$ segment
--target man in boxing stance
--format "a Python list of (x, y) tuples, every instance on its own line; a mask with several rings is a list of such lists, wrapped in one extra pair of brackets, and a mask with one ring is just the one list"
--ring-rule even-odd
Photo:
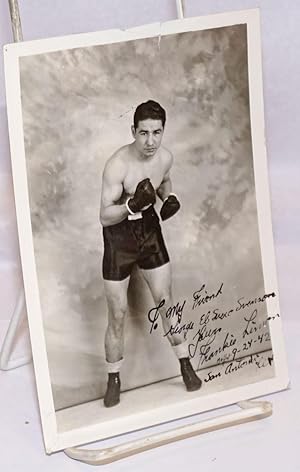
[[(162, 236), (159, 218), (153, 207), (158, 196), (163, 202), (160, 213), (162, 221), (168, 219), (179, 210), (180, 204), (176, 196), (171, 193), (172, 187), (170, 176), (170, 171), (173, 161), (172, 153), (161, 145), (166, 119), (165, 110), (156, 102), (150, 100), (139, 105), (134, 114), (134, 123), (132, 127), (133, 142), (118, 149), (107, 161), (103, 174), (100, 219), (103, 226), (104, 249), (103, 264), (103, 276), (108, 308), (108, 325), (105, 337), (105, 346), (108, 375), (107, 389), (104, 398), (104, 406), (110, 407), (119, 403), (121, 385), (119, 372), (123, 359), (124, 337), (124, 323), (127, 310), (127, 291), (131, 272), (135, 264), (138, 265), (151, 291), (156, 307), (164, 299), (164, 305), (159, 309), (165, 333), (169, 331), (171, 320), (166, 317), (167, 308), (173, 306), (171, 287), (171, 268), (168, 253)], [(168, 334), (168, 338), (180, 363), (182, 377), (188, 391), (200, 389), (201, 381), (197, 376), (189, 360), (187, 343), (181, 334)]]

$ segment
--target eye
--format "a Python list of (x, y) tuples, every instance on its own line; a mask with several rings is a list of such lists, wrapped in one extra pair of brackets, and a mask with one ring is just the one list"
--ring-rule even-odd
[(157, 135), (161, 134), (161, 130), (157, 130), (153, 133), (156, 135)]

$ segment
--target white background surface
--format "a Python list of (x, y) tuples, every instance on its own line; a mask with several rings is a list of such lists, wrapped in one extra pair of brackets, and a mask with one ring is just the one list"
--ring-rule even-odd
[[(300, 170), (298, 138), (300, 127), (299, 109), (300, 43), (299, 23), (300, 19), (300, 2), (296, 0), (277, 2), (270, 0), (228, 0), (224, 1), (206, 0), (186, 0), (185, 16), (192, 16), (248, 8), (260, 7), (261, 13), (267, 147), (269, 162), (273, 222), (282, 316), (288, 353), (292, 389), (269, 397), (274, 406), (274, 415), (269, 419), (187, 440), (139, 455), (108, 466), (102, 466), (102, 470), (160, 470), (167, 467), (174, 471), (181, 470), (189, 464), (191, 469), (249, 471), (254, 469), (278, 471), (284, 468), (290, 472), (300, 471), (300, 459), (297, 449), (299, 443), (300, 417), (297, 399), (300, 389), (298, 341), (300, 333), (300, 324), (298, 320), (298, 298), (300, 254), (299, 247), (300, 234), (299, 213), (300, 202), (299, 181)], [(24, 39), (31, 39), (111, 28), (125, 28), (153, 22), (176, 19), (176, 0), (148, 0), (142, 3), (138, 0), (64, 0), (20, 0)], [(2, 471), (73, 470), (88, 470), (89, 466), (73, 462), (61, 453), (49, 457), (44, 454), (32, 368), (28, 366), (6, 373), (0, 371), (0, 445), (0, 467)], [(21, 284), (21, 276), (13, 197), (6, 117), (3, 65), (1, 60), (0, 69), (0, 290), (1, 300), (0, 325), (0, 344), (4, 336)], [(0, 0), (0, 37), (1, 45), (12, 41), (7, 0)], [(26, 342), (17, 349), (19, 353), (27, 350)], [(130, 439), (131, 435), (119, 439), (123, 441)], [(175, 423), (161, 428), (175, 427)], [(146, 431), (135, 435), (146, 436)]]

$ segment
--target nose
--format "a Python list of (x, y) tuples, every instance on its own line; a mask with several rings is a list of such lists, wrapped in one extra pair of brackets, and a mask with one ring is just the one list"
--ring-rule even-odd
[(147, 145), (151, 146), (152, 144), (153, 146), (153, 136), (150, 132), (147, 137)]

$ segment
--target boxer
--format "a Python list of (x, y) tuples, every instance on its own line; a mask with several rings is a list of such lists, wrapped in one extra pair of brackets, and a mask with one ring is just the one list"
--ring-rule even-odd
[[(165, 302), (160, 311), (164, 332), (169, 332), (171, 320), (166, 317), (167, 308), (173, 305), (171, 285), (171, 267), (168, 253), (161, 230), (160, 219), (164, 221), (176, 214), (181, 207), (176, 195), (172, 193), (172, 186), (170, 175), (173, 159), (172, 153), (161, 144), (164, 132), (166, 117), (165, 110), (156, 101), (150, 100), (139, 105), (135, 112), (132, 128), (133, 142), (120, 148), (108, 159), (103, 173), (100, 218), (103, 229), (104, 248), (103, 263), (103, 279), (108, 308), (108, 324), (105, 336), (105, 347), (108, 375), (107, 389), (104, 398), (104, 406), (111, 407), (120, 402), (120, 371), (123, 359), (124, 341), (124, 323), (127, 310), (127, 291), (133, 266), (138, 265), (149, 287), (157, 307), (164, 298)], [(182, 334), (167, 334), (168, 339), (180, 363), (181, 372), (187, 391), (199, 390), (202, 383), (194, 371), (189, 359), (187, 344)], [(154, 208), (157, 197), (163, 201), (159, 218)]]

